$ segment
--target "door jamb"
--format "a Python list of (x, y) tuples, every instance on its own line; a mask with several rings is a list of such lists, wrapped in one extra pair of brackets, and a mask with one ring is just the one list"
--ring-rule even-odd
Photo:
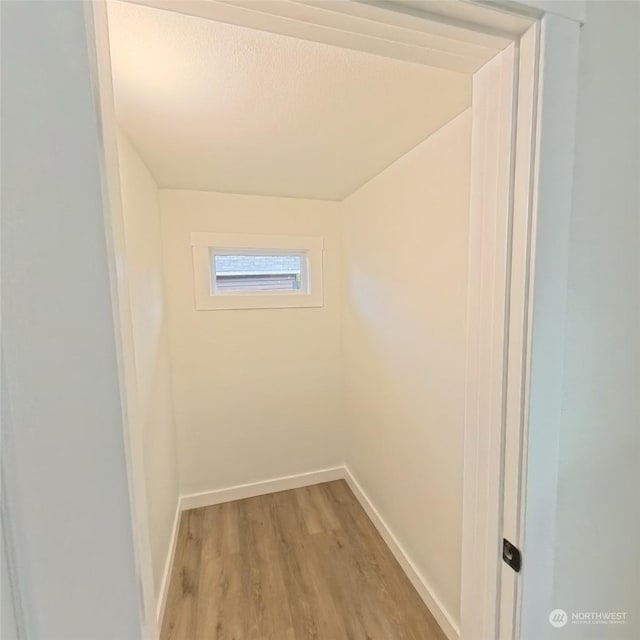
[(156, 614), (154, 585), (146, 492), (142, 430), (140, 425), (133, 340), (133, 329), (130, 305), (129, 280), (127, 272), (123, 214), (121, 194), (116, 122), (111, 71), (106, 1), (85, 2), (85, 18), (90, 61), (94, 64), (90, 68), (101, 137), (101, 167), (110, 283), (116, 339), (118, 376), (119, 380), (131, 519), (140, 611), (143, 631), (143, 640), (158, 640), (160, 631)]
[[(511, 243), (505, 288), (505, 334), (502, 408), (486, 421), (494, 420), (494, 428), (478, 428), (477, 417), (468, 413), (465, 438), (465, 474), (466, 500), (463, 517), (469, 526), (463, 525), (462, 640), (511, 640), (523, 637), (543, 637), (548, 629), (548, 613), (553, 609), (552, 594), (559, 450), (558, 438), (562, 404), (562, 373), (573, 169), (579, 51), (579, 22), (552, 14), (544, 14), (538, 22), (537, 69), (532, 73), (537, 85), (537, 96), (526, 96), (519, 85), (516, 116), (533, 125), (531, 132), (519, 125), (515, 138), (531, 134), (530, 143), (515, 147)], [(492, 392), (481, 377), (471, 381), (469, 409), (491, 407)], [(501, 542), (504, 535), (523, 552), (522, 572), (515, 574), (501, 559)], [(519, 74), (531, 73), (522, 54), (532, 47), (532, 31), (521, 37)], [(480, 437), (494, 432), (499, 419), (501, 442), (478, 452)], [(493, 568), (497, 560), (498, 571), (474, 575), (478, 562)], [(487, 591), (491, 594), (480, 611), (473, 611), (474, 598), (482, 598)], [(503, 503), (498, 516), (486, 517), (488, 507), (495, 509), (496, 503)], [(484, 505), (472, 500), (479, 487), (486, 499)], [(503, 461), (500, 469), (490, 459)], [(496, 319), (500, 323), (500, 308), (496, 308)]]
[(520, 491), (520, 539), (525, 555), (522, 576), (523, 582), (516, 605), (515, 637), (538, 638), (547, 636), (549, 628), (548, 615), (555, 606), (551, 599), (554, 579), (556, 513), (557, 505), (560, 425), (562, 420), (565, 323), (568, 277), (576, 123), (577, 117), (580, 22), (549, 13), (544, 15), (541, 23), (539, 89), (537, 103), (537, 126), (532, 199), (527, 328), (526, 361), (523, 410), (522, 456), (524, 461)]
[(519, 47), (513, 43), (478, 70), (473, 77), (471, 177), (469, 220), (467, 306), (467, 350), (464, 440), (461, 612), (461, 635), (465, 640), (496, 638), (500, 604), (500, 542), (502, 537), (503, 451), (507, 432), (506, 405), (509, 371), (508, 354), (512, 352), (510, 293), (512, 262), (513, 231), (527, 224), (513, 224), (529, 217), (529, 207), (514, 208), (513, 195), (514, 176), (522, 160), (531, 154), (532, 135), (526, 137), (522, 155), (518, 156), (515, 149), (516, 131)]

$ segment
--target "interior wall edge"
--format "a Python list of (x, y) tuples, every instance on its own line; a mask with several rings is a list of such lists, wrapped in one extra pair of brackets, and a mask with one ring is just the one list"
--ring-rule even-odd
[(255, 198), (321, 202), (335, 204), (342, 204), (347, 202), (353, 197), (357, 195), (359, 191), (378, 178), (407, 156), (411, 154), (419, 147), (424, 144), (456, 120), (472, 109), (470, 104), (462, 110), (455, 114), (434, 131), (400, 156), (394, 159), (380, 171), (342, 197), (337, 199), (304, 197), (273, 194), (253, 193), (188, 188), (179, 186), (169, 186), (161, 185), (131, 139), (122, 127), (118, 127), (136, 151), (154, 179), (159, 193), (166, 192), (204, 193), (243, 198)]
[(387, 172), (393, 169), (396, 164), (401, 162), (445, 129), (447, 129), (452, 123), (466, 114), (471, 112), (472, 105), (470, 104), (461, 111), (454, 115), (426, 137), (417, 143), (410, 149), (400, 156), (391, 162), (378, 173), (368, 179), (348, 194), (341, 200), (336, 202), (348, 204), (350, 199), (356, 197), (364, 189), (369, 185), (382, 177)]
[(122, 127), (116, 126), (124, 241), (123, 252), (119, 257), (127, 280), (132, 332), (131, 356), (135, 365), (135, 378), (129, 392), (136, 398), (137, 414), (134, 426), (143, 444), (142, 458), (139, 462), (143, 476), (146, 507), (145, 517), (149, 526), (151, 561), (153, 577), (153, 608), (149, 615), (156, 615), (161, 603), (167, 552), (171, 555), (176, 503), (180, 496), (175, 414), (171, 376), (172, 365), (169, 344), (168, 318), (164, 282), (164, 259), (160, 225), (159, 194), (157, 183), (150, 169)]
[(202, 492), (180, 495), (180, 511), (184, 511), (267, 494), (303, 487), (344, 478), (344, 466), (336, 466), (303, 473), (284, 476)]
[(133, 138), (129, 134), (127, 130), (117, 119), (115, 119), (116, 125), (116, 130), (119, 136), (125, 139), (127, 143), (133, 150), (137, 156), (139, 161), (143, 164), (155, 185), (157, 193), (161, 190), (160, 183), (149, 163), (145, 158), (138, 145), (134, 142)]
[[(161, 241), (159, 249), (162, 271), (163, 293), (163, 309), (164, 321), (168, 333), (169, 341), (169, 358), (171, 378), (170, 393), (169, 402), (172, 408), (171, 414), (174, 426), (174, 438), (176, 445), (176, 456), (178, 444), (177, 429), (175, 418), (175, 406), (173, 394), (173, 358), (171, 346), (171, 334), (170, 321), (166, 301), (167, 297), (166, 284), (166, 261), (164, 253), (164, 243)], [(136, 156), (138, 161), (146, 168), (149, 177), (155, 185), (158, 219), (160, 226), (162, 226), (160, 206), (160, 192), (165, 189), (161, 186), (150, 165), (145, 159), (138, 147), (122, 125), (116, 119), (116, 130), (118, 137), (118, 146), (120, 146), (120, 138), (124, 139)], [(181, 480), (180, 465), (177, 464), (178, 487), (181, 488)], [(159, 611), (161, 606), (161, 600), (158, 600), (157, 605)]]
[(332, 206), (336, 206), (343, 202), (343, 200), (337, 199), (320, 198), (286, 195), (241, 192), (239, 191), (230, 191), (192, 188), (179, 186), (163, 186), (158, 183), (158, 190), (159, 194), (201, 194), (242, 199), (256, 199), (290, 201), (297, 203), (301, 202), (318, 203), (326, 203)]
[[(470, 108), (457, 117), (348, 200), (343, 221), (343, 327), (342, 346), (346, 380), (348, 433), (345, 464), (356, 472), (385, 520), (434, 589), (457, 627), (460, 615), (460, 558), (462, 523), (462, 489), (463, 385), (458, 383), (464, 370), (465, 349), (466, 277), (472, 117)], [(426, 375), (436, 361), (441, 365), (434, 376)], [(424, 256), (420, 262), (411, 262), (410, 254)], [(412, 278), (406, 278), (407, 269), (414, 269)]]
[(170, 543), (164, 568), (160, 588), (156, 611), (156, 615), (159, 629), (161, 627), (167, 600), (172, 570), (174, 562), (177, 545), (178, 535), (181, 517), (181, 496), (177, 496), (175, 512), (172, 529)]

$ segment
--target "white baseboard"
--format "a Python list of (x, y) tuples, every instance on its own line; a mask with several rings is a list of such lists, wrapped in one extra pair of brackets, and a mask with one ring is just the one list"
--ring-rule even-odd
[(345, 467), (334, 467), (306, 473), (287, 476), (274, 479), (239, 485), (217, 490), (184, 495), (180, 499), (180, 510), (183, 511), (266, 494), (303, 487), (345, 478)]
[(459, 640), (460, 635), (459, 628), (450, 614), (440, 601), (367, 495), (347, 466), (341, 466), (251, 483), (205, 492), (184, 495), (180, 496), (172, 533), (171, 547), (164, 571), (160, 599), (158, 606), (158, 620), (161, 625), (165, 607), (171, 571), (175, 553), (180, 515), (183, 511), (266, 494), (308, 486), (340, 479), (346, 480), (349, 486), (409, 579), (449, 640)]
[(163, 573), (158, 603), (156, 611), (159, 629), (161, 629), (162, 622), (166, 605), (171, 573), (173, 567), (177, 542), (179, 527), (181, 513), (180, 504), (180, 497), (177, 502), (170, 541), (170, 545)]
[(435, 594), (433, 590), (411, 559), (394, 534), (347, 466), (344, 468), (344, 476), (349, 486), (409, 579), (433, 616), (449, 640), (460, 640), (460, 629), (450, 614)]

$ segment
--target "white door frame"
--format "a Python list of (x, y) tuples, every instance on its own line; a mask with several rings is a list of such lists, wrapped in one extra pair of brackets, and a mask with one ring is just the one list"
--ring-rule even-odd
[[(510, 204), (491, 201), (491, 188), (505, 179), (503, 167), (496, 166), (490, 180), (471, 186), (481, 192), (475, 211), (472, 201), (471, 220), (476, 235), (486, 233), (490, 243), (471, 242), (470, 278), (477, 280), (469, 301), (469, 357), (465, 443), (461, 633), (463, 640), (543, 638), (549, 622), (539, 614), (552, 609), (552, 598), (558, 455), (558, 438), (561, 415), (563, 349), (576, 112), (580, 22), (547, 13), (518, 42), (514, 75), (519, 79), (512, 112), (516, 120), (511, 173)], [(524, 555), (519, 575), (501, 561), (503, 536), (515, 544)], [(493, 310), (473, 297), (481, 291), (481, 283), (493, 285)], [(509, 107), (495, 94), (487, 96), (490, 108), (508, 117)], [(509, 60), (492, 60), (494, 74), (510, 75)], [(487, 69), (482, 69), (475, 78), (481, 96)], [(493, 252), (493, 256), (474, 255), (473, 247)], [(499, 220), (493, 220), (496, 204), (505, 210)], [(489, 127), (473, 135), (499, 135)], [(496, 286), (503, 286), (504, 298), (494, 296)], [(505, 251), (505, 232), (510, 246)]]
[(106, 3), (102, 0), (85, 3), (89, 57), (94, 62), (90, 68), (99, 118), (102, 148), (102, 186), (106, 217), (107, 257), (109, 264), (111, 293), (116, 337), (118, 374), (122, 401), (122, 415), (134, 549), (144, 640), (158, 640), (160, 631), (156, 610), (144, 466), (144, 447), (138, 402), (132, 321), (127, 266), (117, 141), (117, 128), (113, 94)]
[(542, 23), (540, 50), (539, 96), (537, 102), (536, 152), (534, 157), (529, 268), (527, 272), (529, 284), (526, 327), (527, 333), (525, 358), (521, 452), (523, 467), (519, 492), (521, 499), (517, 535), (524, 551), (523, 580), (516, 602), (515, 637), (525, 640), (536, 640), (549, 634), (548, 614), (552, 607), (560, 426), (562, 418), (563, 375), (566, 303), (568, 290), (569, 236), (572, 202), (578, 83), (580, 23), (552, 14), (545, 14)]
[[(554, 536), (565, 311), (575, 130), (580, 22), (547, 13), (519, 39), (513, 59), (502, 54), (474, 76), (474, 91), (487, 101), (489, 127), (475, 128), (473, 138), (488, 135), (497, 140), (505, 132), (491, 126), (491, 113), (500, 113), (501, 122), (508, 124), (510, 114), (515, 118), (510, 178), (499, 163), (488, 167), (489, 176), (476, 174), (472, 186), (471, 231), (486, 241), (470, 240), (470, 293), (468, 311), (468, 354), (465, 444), (461, 634), (463, 640), (543, 638), (548, 620), (538, 620), (540, 612), (552, 610)], [(523, 554), (522, 570), (517, 574), (501, 560), (503, 537), (515, 544)], [(506, 94), (511, 72), (519, 79), (511, 110), (496, 91), (499, 76)], [(482, 148), (490, 148), (480, 142), (471, 155), (479, 165)], [(472, 116), (478, 120), (483, 107), (476, 103)], [(492, 295), (493, 309), (479, 297)], [(509, 202), (495, 199), (495, 186)]]
[[(461, 624), (443, 624), (450, 640), (510, 640), (521, 636), (521, 608), (526, 621), (527, 599), (546, 599), (544, 581), (528, 570), (527, 557), (541, 541), (524, 535), (525, 529), (535, 531), (536, 522), (555, 515), (555, 504), (542, 495), (527, 500), (526, 485), (542, 478), (552, 464), (557, 466), (557, 441), (564, 310), (574, 135), (579, 22), (539, 11), (532, 19), (532, 0), (487, 2), (515, 21), (526, 15), (534, 24), (523, 34), (509, 34), (502, 20), (500, 29), (477, 25), (478, 12), (491, 11), (481, 3), (454, 2), (458, 14), (438, 17), (432, 4), (424, 16), (415, 3), (342, 0), (235, 2), (231, 0), (137, 0), (138, 3), (462, 71), (477, 67), (487, 48), (503, 40), (503, 51), (476, 76), (473, 88), (489, 102), (474, 107), (474, 119), (487, 114), (483, 130), (474, 122), (474, 156), (483, 148), (485, 175), (473, 175), (470, 243), (469, 356), (466, 405)], [(104, 2), (87, 3), (89, 44), (95, 44), (95, 85), (103, 130), (107, 205), (112, 217), (107, 223), (110, 263), (118, 300), (128, 300), (121, 259), (122, 228), (108, 44), (108, 27)], [(126, 405), (125, 435), (139, 579), (148, 639), (158, 637), (150, 565), (141, 444), (134, 428), (137, 407), (129, 392), (135, 365), (119, 354), (120, 372)], [(501, 541), (504, 534), (526, 553), (520, 578), (501, 562)], [(120, 345), (131, 339), (131, 325), (125, 308), (117, 308)], [(460, 31), (471, 28), (472, 40), (461, 44)], [(548, 543), (538, 551), (552, 560), (552, 546)], [(555, 496), (555, 475), (548, 489)]]
[(521, 161), (531, 154), (532, 135), (528, 136), (522, 156), (514, 158), (515, 117), (518, 106), (514, 93), (517, 81), (518, 49), (513, 43), (475, 73), (473, 80), (471, 174), (467, 303), (467, 350), (464, 449), (461, 606), (461, 638), (496, 638), (500, 604), (499, 589), (503, 470), (502, 464), (505, 436), (507, 431), (505, 394), (508, 387), (508, 354), (513, 351), (510, 332), (509, 283), (512, 278), (511, 270), (512, 236), (517, 218), (529, 218), (529, 206), (516, 210), (513, 200), (513, 177)]

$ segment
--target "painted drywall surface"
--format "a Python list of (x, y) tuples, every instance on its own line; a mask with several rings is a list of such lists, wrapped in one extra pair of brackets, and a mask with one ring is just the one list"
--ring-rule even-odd
[[(3, 503), (1, 512), (3, 520), (0, 525), (0, 637), (4, 640), (20, 640), (19, 617), (17, 595), (16, 591), (18, 587), (12, 584), (12, 576), (8, 575), (10, 571), (9, 562), (15, 563), (13, 557), (14, 549), (8, 550), (8, 536), (10, 533), (7, 529), (9, 523), (5, 521), (8, 515)], [(5, 501), (4, 491), (5, 489), (3, 485), (3, 496), (0, 500)], [(12, 557), (9, 557), (9, 553), (12, 553)]]
[(343, 334), (348, 432), (346, 462), (454, 620), (459, 619), (462, 495), (462, 463), (464, 400), (466, 278), (469, 197), (471, 114), (468, 109), (343, 202), (345, 221), (344, 248), (344, 321)]
[(640, 636), (640, 557), (636, 542), (640, 537), (640, 501), (638, 495), (638, 469), (640, 458), (640, 197), (640, 5), (634, 2), (587, 2), (587, 20), (581, 35), (581, 44), (573, 205), (570, 233), (570, 249), (566, 333), (564, 401), (560, 440), (553, 605), (571, 611), (627, 611), (626, 625), (590, 626), (570, 624), (561, 631), (570, 640), (629, 640)]
[(170, 368), (169, 343), (164, 293), (161, 227), (157, 187), (153, 178), (126, 136), (120, 132), (118, 138), (119, 160), (127, 267), (136, 372), (138, 406), (144, 451), (144, 469), (152, 561), (156, 602), (159, 600), (163, 574), (172, 543), (171, 536), (179, 495), (177, 457)]
[[(234, 485), (320, 469), (342, 463), (342, 391), (340, 340), (340, 205), (330, 202), (186, 191), (160, 190), (176, 423), (178, 442), (181, 494), (221, 489)], [(190, 233), (199, 231), (258, 234), (317, 236), (324, 237), (324, 306), (320, 308), (195, 311)]]
[(10, 408), (15, 459), (13, 484), (18, 494), (21, 531), (15, 536), (26, 612), (32, 638), (75, 640), (139, 640), (143, 635), (135, 567), (113, 317), (106, 247), (105, 215), (100, 170), (100, 138), (90, 74), (83, 3), (72, 2), (2, 2), (2, 237), (3, 355), (6, 378), (3, 400)]
[(1, 538), (2, 548), (0, 552), (0, 637), (15, 640), (30, 633), (24, 609), (26, 578), (28, 560), (25, 547), (17, 542), (23, 537), (24, 525), (19, 506), (20, 501), (19, 482), (12, 421), (9, 408), (9, 397), (6, 371), (4, 363), (4, 356), (0, 355), (0, 444), (0, 520)]
[(109, 2), (109, 10), (115, 101), (119, 120), (161, 187), (239, 193), (340, 200), (469, 105), (472, 85), (468, 75), (355, 50), (208, 19), (121, 2)]

